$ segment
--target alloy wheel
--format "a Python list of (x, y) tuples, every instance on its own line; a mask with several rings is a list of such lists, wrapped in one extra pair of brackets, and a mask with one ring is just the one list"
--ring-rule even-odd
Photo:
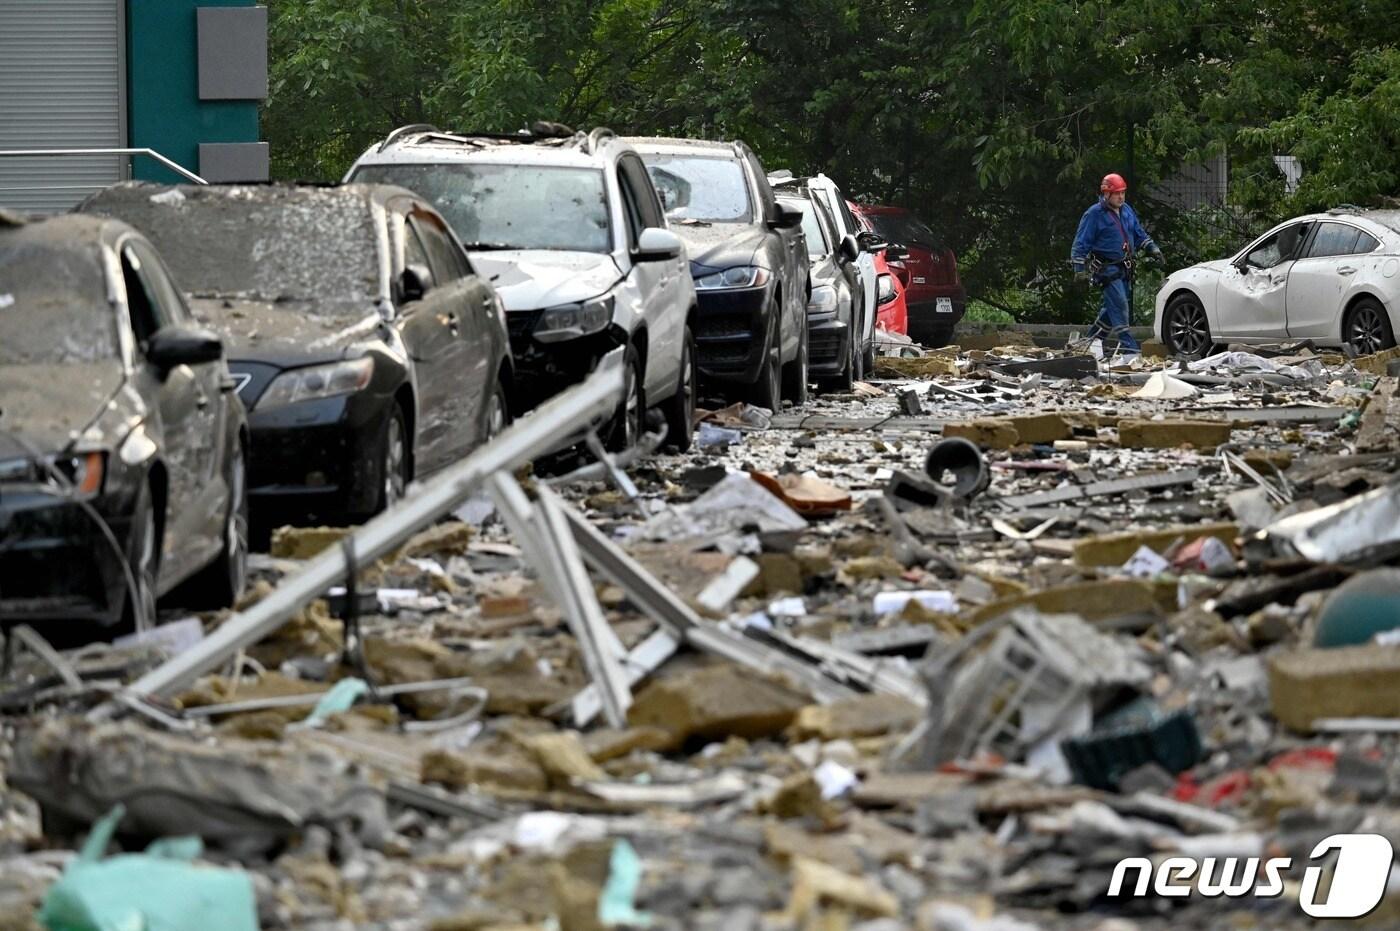
[(1363, 305), (1354, 310), (1349, 327), (1350, 333), (1347, 341), (1362, 354), (1372, 354), (1383, 349), (1386, 343), (1385, 323), (1378, 309), (1368, 305)]
[(384, 456), (384, 492), (383, 501), (385, 508), (393, 505), (403, 498), (406, 485), (405, 473), (406, 451), (404, 429), (401, 417), (395, 414), (389, 420)]
[(1178, 353), (1188, 356), (1196, 356), (1202, 354), (1208, 349), (1210, 341), (1209, 327), (1204, 308), (1197, 301), (1185, 300), (1176, 305), (1172, 314), (1168, 329), (1168, 334), (1172, 345)]

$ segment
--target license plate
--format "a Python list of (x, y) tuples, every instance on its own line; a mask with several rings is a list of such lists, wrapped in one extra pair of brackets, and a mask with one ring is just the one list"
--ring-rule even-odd
[(953, 311), (952, 303), (950, 298), (936, 298), (936, 313), (952, 313)]

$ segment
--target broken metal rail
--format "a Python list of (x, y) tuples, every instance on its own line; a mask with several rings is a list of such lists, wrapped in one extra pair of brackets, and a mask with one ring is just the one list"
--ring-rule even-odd
[[(492, 475), (509, 470), (556, 449), (611, 414), (623, 389), (622, 350), (613, 350), (584, 383), (567, 390), (511, 426), (481, 448), (421, 486), (414, 493), (352, 532), (342, 546), (327, 548), (258, 603), (228, 619), (202, 642), (138, 679), (125, 691), (126, 697), (165, 696), (192, 684), (199, 677), (214, 671), (234, 655), (279, 628), (298, 611), (356, 570), (394, 552), (417, 532), (450, 513), (477, 490)], [(89, 713), (94, 720), (111, 719), (119, 705), (106, 702)]]
[(80, 149), (24, 149), (0, 150), (0, 157), (33, 157), (37, 156), (52, 157), (119, 155), (133, 156), (137, 155), (149, 157), (191, 182), (200, 185), (207, 185), (208, 181), (151, 148), (82, 148)]

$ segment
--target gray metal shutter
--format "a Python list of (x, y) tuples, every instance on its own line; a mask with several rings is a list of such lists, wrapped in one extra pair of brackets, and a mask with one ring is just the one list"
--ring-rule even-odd
[[(122, 133), (122, 0), (0, 0), (0, 149), (122, 147)], [(0, 205), (24, 211), (60, 213), (94, 191), (121, 179), (125, 159), (119, 156), (71, 157), (0, 157)]]

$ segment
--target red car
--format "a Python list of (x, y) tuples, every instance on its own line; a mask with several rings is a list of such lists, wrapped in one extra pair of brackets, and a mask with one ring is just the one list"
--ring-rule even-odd
[(966, 292), (959, 278), (955, 254), (951, 250), (937, 245), (937, 236), (924, 222), (902, 207), (854, 205), (858, 217), (880, 236), (907, 249), (908, 257), (901, 263), (907, 272), (905, 296), (908, 314), (908, 335), (917, 342), (930, 347), (945, 345), (951, 341), (954, 326), (966, 310)]
[(877, 313), (875, 323), (875, 329), (907, 335), (908, 319), (904, 279), (908, 274), (899, 267), (899, 263), (889, 260), (884, 249), (874, 253), (874, 262), (877, 275)]

